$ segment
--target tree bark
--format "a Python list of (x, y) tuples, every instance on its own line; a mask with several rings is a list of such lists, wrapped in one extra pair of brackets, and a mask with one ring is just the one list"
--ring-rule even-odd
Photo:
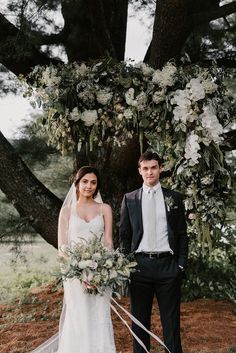
[[(157, 2), (153, 30), (153, 34), (152, 41), (145, 56), (145, 62), (148, 62), (152, 67), (160, 68), (169, 60), (173, 59), (178, 63), (183, 48), (186, 41), (192, 32), (201, 26), (205, 25), (211, 21), (221, 17), (229, 15), (236, 12), (236, 1), (219, 7), (220, 1), (218, 0), (200, 0), (196, 1), (192, 0), (159, 0)], [(232, 67), (231, 62), (230, 65)]]
[(182, 48), (188, 36), (191, 31), (191, 19), (188, 13), (188, 9), (184, 0), (159, 0), (157, 2), (154, 22), (152, 42), (151, 46), (149, 62), (150, 65), (156, 68), (162, 67), (168, 60), (173, 59), (178, 60), (180, 56)]
[(96, 60), (105, 56), (110, 56), (115, 59), (120, 60), (124, 59), (126, 33), (128, 4), (128, 0), (82, 0), (70, 1), (66, 0), (62, 2), (62, 12), (65, 22), (63, 31), (65, 40), (64, 43), (68, 57), (70, 62), (77, 60), (81, 61)]
[(21, 216), (26, 217), (32, 226), (47, 242), (57, 248), (57, 223), (59, 211), (63, 202), (59, 199), (42, 184), (31, 172), (19, 156), (11, 145), (6, 139), (0, 131), (0, 163), (1, 167), (0, 176), (0, 188), (7, 197), (13, 204)]

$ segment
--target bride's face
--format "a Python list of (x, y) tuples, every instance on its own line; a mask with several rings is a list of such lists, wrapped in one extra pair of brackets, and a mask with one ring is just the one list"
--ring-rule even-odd
[(80, 195), (86, 197), (92, 197), (96, 190), (97, 186), (97, 178), (95, 174), (93, 173), (87, 173), (89, 174), (85, 174), (80, 180), (78, 186), (78, 190)]

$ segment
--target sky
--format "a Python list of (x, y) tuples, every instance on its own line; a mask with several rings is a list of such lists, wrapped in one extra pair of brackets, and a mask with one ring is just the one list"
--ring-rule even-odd
[[(28, 100), (20, 95), (16, 96), (12, 94), (8, 94), (5, 98), (0, 98), (0, 129), (6, 138), (16, 138), (20, 136), (20, 128), (27, 123), (32, 115), (36, 112), (30, 105)], [(151, 35), (150, 30), (145, 29), (145, 28), (140, 21), (141, 16), (143, 21), (143, 14), (139, 14), (138, 17), (129, 17), (127, 29), (127, 36), (125, 58), (128, 59), (132, 59), (136, 62), (142, 61), (144, 57)], [(5, 0), (0, 0), (0, 8), (2, 3)]]

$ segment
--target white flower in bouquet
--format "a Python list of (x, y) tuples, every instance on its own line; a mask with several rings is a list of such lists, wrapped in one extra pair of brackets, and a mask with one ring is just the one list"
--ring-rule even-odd
[(76, 63), (74, 64), (76, 77), (82, 77), (86, 75), (89, 71), (89, 68), (83, 63), (79, 65), (80, 64)]
[(125, 118), (129, 120), (130, 119), (132, 119), (133, 115), (133, 113), (131, 109), (125, 109), (124, 112), (124, 114), (123, 114)]
[(211, 94), (215, 92), (217, 90), (218, 86), (216, 83), (209, 79), (206, 79), (202, 81), (202, 85), (204, 89), (207, 94)]
[(58, 76), (57, 68), (49, 66), (42, 72), (42, 83), (49, 87), (58, 86), (61, 80), (60, 76)]
[(209, 106), (205, 106), (203, 109), (204, 111), (199, 117), (201, 120), (203, 128), (206, 129), (208, 136), (210, 141), (209, 142), (213, 141), (218, 144), (219, 143), (223, 140), (223, 137), (219, 136), (223, 133), (223, 128), (216, 116), (212, 111), (210, 107)]
[(178, 89), (179, 90), (176, 90), (171, 99), (170, 102), (173, 105), (177, 105), (181, 107), (183, 107), (190, 108), (192, 103), (190, 98), (189, 93), (186, 89), (182, 90)]
[(105, 105), (109, 104), (113, 96), (112, 92), (109, 92), (105, 90), (101, 90), (97, 92), (96, 95), (98, 103), (99, 103), (103, 105)]
[(81, 91), (78, 93), (78, 98), (84, 103), (88, 103), (90, 104), (94, 102), (95, 101), (95, 97), (92, 91), (88, 89)]
[(137, 105), (137, 109), (138, 111), (142, 111), (145, 110), (147, 103), (147, 95), (143, 92), (142, 92), (136, 97)]
[(159, 104), (160, 102), (164, 101), (166, 97), (165, 94), (165, 90), (163, 89), (160, 91), (155, 91), (152, 97), (152, 99), (155, 104)]
[(175, 75), (177, 71), (177, 70), (174, 64), (170, 63), (168, 63), (163, 67), (162, 71), (158, 69), (154, 71), (152, 79), (153, 83), (157, 84), (161, 87), (164, 88), (168, 86), (173, 86), (173, 85), (175, 81)]
[(154, 70), (154, 69), (143, 62), (140, 62), (136, 64), (135, 67), (141, 69), (142, 73), (144, 77), (149, 77), (153, 74)]
[(81, 120), (84, 121), (85, 126), (89, 126), (88, 127), (94, 124), (98, 117), (97, 112), (96, 110), (86, 110), (82, 113), (81, 118)]
[(65, 247), (60, 249), (60, 254), (63, 253), (60, 257), (62, 278), (65, 280), (71, 278), (76, 278), (80, 280), (84, 288), (87, 293), (95, 294), (99, 293), (102, 294), (107, 290), (111, 290), (115, 292), (124, 283), (129, 280), (131, 273), (135, 271), (136, 263), (117, 250), (112, 250), (105, 247), (102, 242), (102, 237), (92, 233), (91, 239), (87, 240), (80, 238), (79, 243), (73, 243)]
[(81, 119), (82, 115), (81, 112), (79, 112), (77, 107), (76, 107), (71, 111), (73, 112), (70, 112), (69, 116), (69, 120), (77, 121)]
[(197, 152), (200, 150), (199, 139), (198, 135), (197, 135), (192, 131), (190, 135), (187, 138), (185, 148), (185, 157), (188, 161), (190, 166), (194, 166), (194, 165), (198, 164), (198, 159), (202, 156)]
[(198, 78), (194, 78), (190, 80), (190, 81), (186, 86), (186, 87), (189, 91), (189, 96), (191, 100), (195, 101), (195, 102), (204, 98), (205, 96), (205, 91), (200, 79)]
[(184, 107), (176, 106), (173, 111), (173, 116), (175, 121), (182, 121), (185, 125), (187, 121), (192, 122), (198, 118), (198, 116), (194, 111), (192, 108), (185, 106), (187, 107)]
[(126, 102), (128, 105), (136, 107), (137, 106), (137, 102), (134, 98), (134, 88), (129, 88), (129, 89), (125, 94), (125, 98)]

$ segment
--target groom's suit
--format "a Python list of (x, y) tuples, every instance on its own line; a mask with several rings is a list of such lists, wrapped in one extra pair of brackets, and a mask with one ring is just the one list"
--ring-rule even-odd
[[(178, 193), (162, 187), (163, 198), (164, 197), (168, 239), (170, 252), (163, 252), (157, 253), (153, 256), (144, 252), (139, 252), (139, 246), (143, 236), (142, 198), (143, 192), (143, 188), (141, 188), (125, 195), (122, 202), (120, 224), (120, 244), (122, 249), (125, 254), (134, 253), (138, 264), (137, 271), (132, 276), (130, 288), (131, 300), (131, 309), (134, 316), (148, 328), (150, 328), (150, 324), (152, 305), (154, 295), (156, 295), (160, 311), (164, 340), (166, 345), (172, 353), (182, 353), (180, 337), (180, 298), (181, 294), (180, 289), (183, 270), (186, 266), (188, 250), (188, 238), (186, 232), (186, 226), (185, 213), (181, 195)], [(146, 346), (149, 351), (150, 348), (150, 337), (141, 329), (134, 324), (133, 329)], [(145, 352), (143, 348), (134, 340), (134, 353), (141, 353)]]

